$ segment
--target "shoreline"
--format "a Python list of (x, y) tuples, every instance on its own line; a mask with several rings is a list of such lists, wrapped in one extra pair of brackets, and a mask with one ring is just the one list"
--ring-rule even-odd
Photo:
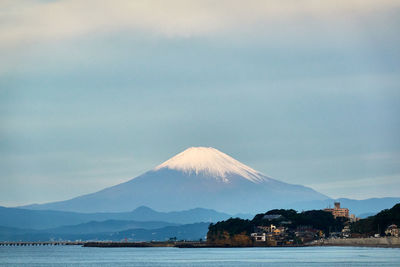
[(82, 247), (99, 247), (106, 248), (129, 247), (166, 247), (189, 248), (238, 248), (261, 247), (268, 247), (272, 248), (277, 247), (322, 247), (326, 246), (357, 247), (366, 247), (389, 248), (400, 248), (400, 238), (388, 237), (383, 237), (381, 238), (359, 238), (337, 239), (327, 239), (319, 240), (309, 243), (296, 245), (276, 246), (269, 246), (262, 244), (257, 244), (246, 246), (215, 245), (205, 242), (188, 241), (180, 242), (106, 242), (102, 241), (96, 242), (85, 242)]
[(324, 239), (315, 241), (310, 243), (310, 246), (343, 246), (364, 247), (373, 247), (396, 248), (400, 248), (400, 237), (379, 237), (377, 238), (373, 237), (368, 238), (352, 238)]

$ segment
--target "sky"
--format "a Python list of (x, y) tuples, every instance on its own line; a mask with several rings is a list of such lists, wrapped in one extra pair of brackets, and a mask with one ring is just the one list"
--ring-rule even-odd
[(400, 197), (400, 0), (338, 0), (332, 1), (296, 0), (274, 1), (227, 1), (85, 0), (0, 0), (0, 206), (10, 206), (64, 200), (123, 182), (142, 174), (189, 147), (196, 146), (214, 147), (262, 173), (285, 182), (309, 186), (333, 198), (344, 197), (358, 199), (377, 197)]

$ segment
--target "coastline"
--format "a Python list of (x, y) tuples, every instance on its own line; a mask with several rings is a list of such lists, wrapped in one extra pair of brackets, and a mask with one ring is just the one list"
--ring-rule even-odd
[(393, 248), (400, 248), (400, 237), (380, 237), (378, 238), (372, 237), (368, 238), (348, 238), (326, 239), (316, 240), (313, 242), (309, 243), (309, 246), (343, 246), (370, 247)]
[(388, 248), (400, 248), (400, 238), (392, 237), (388, 237), (374, 238), (369, 238), (324, 239), (314, 241), (309, 243), (294, 245), (274, 246), (270, 246), (264, 243), (256, 243), (252, 245), (243, 246), (225, 245), (218, 245), (205, 242), (193, 241), (182, 241), (172, 242), (168, 241), (138, 242), (95, 241), (83, 242), (85, 241), (75, 242), (67, 241), (45, 242), (0, 242), (0, 246), (66, 246), (64, 245), (73, 246), (108, 248), (136, 247), (140, 248), (153, 247), (165, 247), (188, 248), (239, 248), (262, 247), (268, 247), (272, 248), (277, 247), (333, 247), (365, 247)]

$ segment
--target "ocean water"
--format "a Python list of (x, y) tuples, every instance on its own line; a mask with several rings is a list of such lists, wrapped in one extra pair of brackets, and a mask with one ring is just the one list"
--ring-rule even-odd
[(86, 248), (78, 246), (48, 246), (0, 247), (0, 266), (400, 266), (400, 248), (372, 248), (350, 247), (309, 247), (287, 248), (169, 248)]

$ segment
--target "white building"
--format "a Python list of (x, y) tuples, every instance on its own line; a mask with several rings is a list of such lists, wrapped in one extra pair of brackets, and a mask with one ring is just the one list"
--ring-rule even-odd
[(265, 242), (266, 240), (266, 233), (252, 233), (251, 236), (256, 242)]

